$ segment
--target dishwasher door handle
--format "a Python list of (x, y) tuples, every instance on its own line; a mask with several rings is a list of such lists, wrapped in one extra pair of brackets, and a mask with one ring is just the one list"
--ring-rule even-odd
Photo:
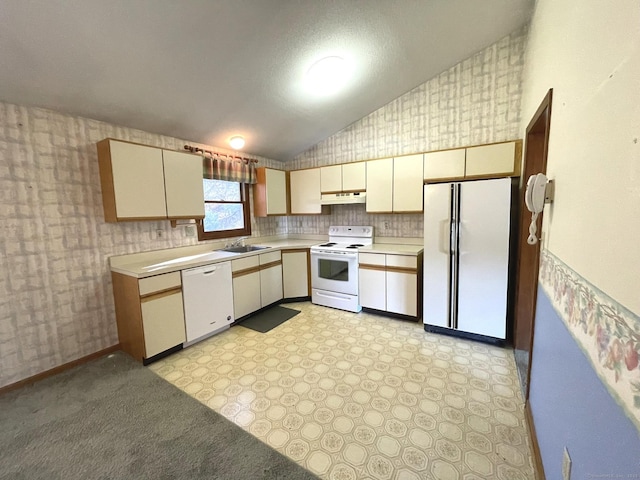
[(217, 269), (215, 266), (212, 270), (210, 270), (203, 272), (203, 275), (207, 276), (216, 273)]

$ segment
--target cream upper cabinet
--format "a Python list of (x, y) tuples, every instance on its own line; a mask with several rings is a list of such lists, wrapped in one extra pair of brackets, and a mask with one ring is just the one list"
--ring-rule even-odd
[(188, 218), (205, 217), (204, 204), (202, 157), (188, 153), (162, 150), (163, 159), (167, 217), (172, 218)]
[(517, 171), (516, 160), (516, 142), (507, 142), (488, 145), (466, 148), (466, 165), (465, 176), (471, 176), (500, 175), (510, 175)]
[(313, 169), (298, 170), (290, 172), (290, 192), (291, 214), (318, 214), (322, 213), (322, 208), (320, 202), (321, 199), (320, 168), (311, 168)]
[(366, 162), (355, 162), (346, 164), (336, 165), (321, 167), (321, 193), (352, 192), (361, 192), (366, 190)]
[(423, 208), (423, 177), (422, 173), (423, 165), (423, 154), (417, 154), (393, 158), (393, 212), (422, 212)]
[(97, 144), (105, 221), (109, 222), (187, 218), (200, 219), (204, 217), (204, 200), (202, 176), (202, 158), (197, 155), (172, 151), (110, 139), (105, 139)]
[(329, 193), (342, 192), (342, 165), (334, 165), (330, 166), (320, 167), (321, 187), (321, 193)]
[(366, 166), (367, 162), (354, 162), (352, 163), (342, 164), (342, 191), (347, 192), (366, 191)]
[(448, 150), (425, 153), (424, 158), (423, 178), (425, 181), (436, 180), (451, 180), (464, 178), (465, 172), (465, 158), (466, 148), (458, 149)]
[(393, 158), (368, 161), (366, 167), (366, 189), (367, 193), (366, 202), (366, 211), (369, 213), (388, 213), (393, 211)]
[(107, 222), (126, 220), (163, 219), (167, 216), (166, 208), (162, 149), (107, 139), (98, 144), (98, 154), (99, 158), (105, 218)]
[(285, 171), (262, 167), (257, 169), (257, 183), (253, 185), (253, 191), (254, 213), (255, 217), (264, 217), (272, 215), (287, 215), (287, 200), (286, 173)]

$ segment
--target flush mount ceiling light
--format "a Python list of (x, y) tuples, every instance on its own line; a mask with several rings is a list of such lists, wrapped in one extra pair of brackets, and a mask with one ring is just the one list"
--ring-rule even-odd
[(229, 143), (232, 148), (236, 150), (238, 150), (244, 147), (245, 143), (245, 139), (241, 136), (239, 135), (235, 135), (237, 136), (234, 136), (229, 139)]
[(344, 58), (337, 56), (327, 56), (314, 63), (305, 74), (309, 89), (315, 93), (322, 95), (328, 95), (336, 92), (342, 88), (346, 83), (350, 74), (348, 62)]

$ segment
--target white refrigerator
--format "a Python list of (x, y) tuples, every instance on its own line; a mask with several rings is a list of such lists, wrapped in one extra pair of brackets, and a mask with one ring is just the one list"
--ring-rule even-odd
[(426, 329), (437, 327), (502, 339), (506, 338), (507, 313), (512, 182), (509, 178), (424, 185), (424, 274), (423, 319)]

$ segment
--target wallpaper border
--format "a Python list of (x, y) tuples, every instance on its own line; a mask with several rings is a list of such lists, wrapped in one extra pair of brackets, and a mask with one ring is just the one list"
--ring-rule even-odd
[(594, 370), (611, 396), (615, 399), (640, 432), (640, 317), (632, 312), (592, 284), (546, 249), (541, 253), (540, 274), (540, 284), (555, 310), (582, 351), (590, 362)]

